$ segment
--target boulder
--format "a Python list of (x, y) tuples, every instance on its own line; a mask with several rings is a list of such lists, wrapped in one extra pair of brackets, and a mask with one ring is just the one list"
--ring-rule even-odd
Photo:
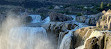
[(72, 20), (72, 17), (63, 15), (63, 14), (51, 12), (49, 16), (50, 16), (50, 20), (54, 22), (54, 21), (57, 22), (69, 21)]
[(76, 16), (76, 19), (78, 22), (85, 23), (86, 17), (84, 16)]

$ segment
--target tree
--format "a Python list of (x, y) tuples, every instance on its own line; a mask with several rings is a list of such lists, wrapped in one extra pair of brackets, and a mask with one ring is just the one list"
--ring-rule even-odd
[(103, 9), (103, 2), (101, 2), (100, 8)]
[(108, 7), (111, 5), (108, 3), (107, 6)]

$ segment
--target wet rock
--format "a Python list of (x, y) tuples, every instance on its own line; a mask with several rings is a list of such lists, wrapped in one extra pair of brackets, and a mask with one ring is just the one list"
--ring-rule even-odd
[(57, 37), (59, 37), (60, 32), (65, 32), (65, 31), (74, 29), (77, 25), (73, 24), (74, 23), (70, 23), (58, 22), (51, 22), (49, 23), (41, 26), (43, 27), (49, 32), (51, 32), (55, 34), (56, 34)]

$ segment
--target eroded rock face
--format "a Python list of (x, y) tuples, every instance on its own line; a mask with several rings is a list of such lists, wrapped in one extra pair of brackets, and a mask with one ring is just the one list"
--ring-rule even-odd
[(75, 45), (73, 46), (75, 47), (77, 47), (83, 45), (85, 46), (81, 49), (111, 49), (111, 43), (110, 45), (111, 40), (110, 36), (111, 38), (111, 31), (97, 31), (95, 28), (97, 27), (84, 27), (86, 28), (82, 28), (75, 31), (74, 34), (75, 35), (77, 39), (76, 38), (77, 41)]
[(96, 26), (105, 30), (111, 30), (111, 10), (106, 11), (108, 12), (104, 11), (103, 10), (103, 14), (104, 14), (101, 18), (97, 23)]
[(76, 35), (76, 41), (77, 41), (75, 45), (74, 46), (75, 48), (84, 44), (84, 42), (91, 34), (93, 32), (95, 27), (91, 26), (92, 27), (85, 27), (77, 30), (73, 32), (74, 34), (75, 37)]
[(64, 14), (56, 13), (52, 12), (51, 14), (50, 12), (50, 20), (54, 22), (59, 22), (68, 21), (72, 20), (72, 17), (63, 15)]
[(97, 43), (98, 39), (95, 37), (91, 37), (93, 38), (88, 39), (85, 45), (85, 48), (83, 49), (99, 49), (99, 45)]

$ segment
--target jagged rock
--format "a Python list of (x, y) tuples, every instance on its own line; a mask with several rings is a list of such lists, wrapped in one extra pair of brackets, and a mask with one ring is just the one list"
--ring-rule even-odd
[(111, 49), (111, 34), (107, 33), (109, 34), (106, 34), (106, 49)]
[(59, 37), (59, 33), (62, 32), (64, 32), (68, 30), (74, 29), (77, 25), (72, 23), (68, 23), (60, 22), (51, 22), (49, 23), (41, 26), (43, 27), (48, 31), (46, 32), (51, 32), (55, 34), (56, 34), (57, 37)]
[(72, 17), (63, 15), (63, 14), (51, 12), (50, 15), (50, 20), (53, 21), (59, 21), (60, 22), (72, 20)]

